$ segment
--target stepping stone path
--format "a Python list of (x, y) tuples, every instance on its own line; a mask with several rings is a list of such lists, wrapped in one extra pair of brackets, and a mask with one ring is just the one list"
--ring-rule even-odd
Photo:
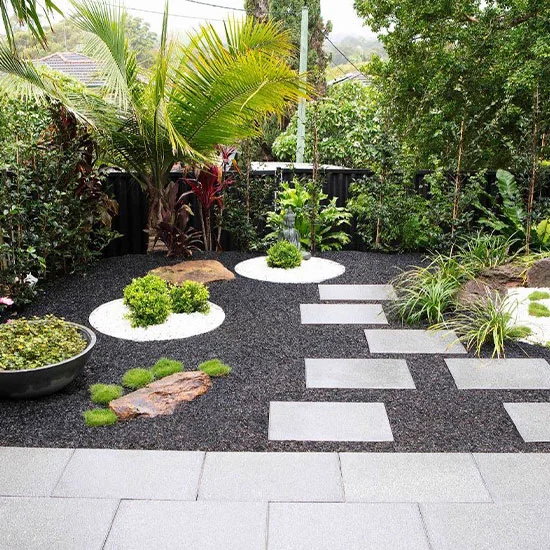
[(320, 299), (328, 301), (332, 300), (343, 301), (388, 301), (396, 299), (396, 295), (392, 285), (319, 285), (319, 289)]
[(369, 325), (388, 324), (387, 320), (381, 305), (377, 304), (301, 304), (300, 307), (302, 324), (356, 324)]
[(400, 329), (380, 330), (369, 329), (365, 331), (370, 353), (397, 354), (467, 354), (463, 345), (457, 341), (457, 335), (453, 332), (446, 333), (423, 330)]
[(504, 403), (504, 407), (509, 415), (521, 436), (525, 442), (550, 442), (550, 403), (538, 402), (525, 402), (523, 403)]

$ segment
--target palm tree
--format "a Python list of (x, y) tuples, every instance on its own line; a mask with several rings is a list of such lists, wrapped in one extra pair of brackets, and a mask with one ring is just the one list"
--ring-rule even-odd
[(105, 85), (100, 96), (87, 92), (80, 96), (56, 86), (30, 64), (19, 60), (5, 48), (0, 50), (0, 70), (31, 84), (32, 89), (62, 102), (94, 127), (103, 144), (107, 160), (134, 174), (149, 194), (150, 204), (149, 224), (153, 225), (158, 218), (172, 166), (178, 161), (187, 164), (204, 165), (212, 162), (217, 145), (235, 143), (256, 133), (262, 120), (269, 114), (282, 115), (288, 102), (295, 102), (306, 94), (299, 76), (286, 62), (292, 51), (290, 36), (277, 23), (230, 19), (224, 25), (222, 35), (210, 24), (202, 25), (185, 46), (167, 38), (168, 4), (165, 9), (160, 47), (151, 70), (146, 73), (142, 72), (124, 34), (126, 11), (105, 2), (83, 0), (73, 2), (75, 24), (90, 36), (88, 51), (98, 62), (104, 73)]

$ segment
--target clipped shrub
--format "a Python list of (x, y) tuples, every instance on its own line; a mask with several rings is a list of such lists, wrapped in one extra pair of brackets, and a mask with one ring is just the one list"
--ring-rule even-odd
[(221, 360), (216, 358), (217, 359), (208, 360), (200, 364), (198, 368), (203, 372), (207, 374), (212, 377), (219, 377), (226, 376), (230, 374), (232, 369), (229, 365), (224, 364)]
[(97, 427), (110, 425), (114, 424), (118, 421), (118, 417), (114, 412), (109, 409), (89, 409), (91, 410), (84, 411), (83, 415), (85, 424), (89, 427)]
[(160, 379), (184, 370), (182, 362), (166, 358), (161, 358), (151, 367), (150, 371), (153, 375), (155, 379)]
[(124, 303), (130, 309), (129, 318), (133, 327), (145, 327), (164, 323), (168, 317), (171, 311), (171, 303), (168, 284), (158, 276), (152, 275), (148, 275), (144, 277), (134, 279), (124, 290)]
[(289, 269), (297, 267), (301, 265), (302, 259), (301, 253), (296, 246), (289, 242), (284, 240), (276, 243), (269, 248), (267, 255), (267, 263), (269, 267), (278, 268)]
[(210, 295), (207, 287), (201, 283), (193, 281), (185, 281), (180, 286), (171, 286), (170, 291), (171, 305), (173, 313), (183, 313), (190, 314), (195, 312), (199, 312), (205, 314), (209, 312), (210, 308), (208, 301)]
[(535, 301), (547, 299), (550, 299), (550, 293), (545, 291), (535, 291), (530, 294), (529, 293), (528, 299), (531, 301)]
[(529, 315), (536, 317), (550, 317), (550, 309), (545, 305), (540, 303), (534, 302), (529, 303), (528, 311)]
[(111, 384), (107, 384), (97, 383), (99, 384), (94, 384), (89, 388), (90, 396), (93, 403), (105, 405), (118, 398), (122, 396), (124, 391), (122, 387), (118, 385)]
[(154, 374), (149, 370), (141, 368), (133, 368), (125, 372), (122, 378), (122, 385), (127, 388), (135, 390), (143, 387), (150, 383), (154, 380)]
[(82, 352), (87, 347), (87, 341), (74, 326), (53, 315), (49, 315), (41, 318), (37, 317), (30, 319), (19, 319), (0, 325), (0, 370), (17, 370), (38, 368), (57, 363), (73, 357)]

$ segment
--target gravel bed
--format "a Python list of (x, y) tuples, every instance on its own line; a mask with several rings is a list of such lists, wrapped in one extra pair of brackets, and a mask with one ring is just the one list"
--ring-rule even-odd
[[(549, 401), (550, 391), (458, 391), (441, 356), (406, 356), (417, 390), (347, 390), (305, 389), (304, 357), (360, 358), (369, 356), (362, 325), (324, 326), (300, 324), (300, 303), (320, 303), (316, 284), (283, 285), (257, 281), (237, 276), (236, 281), (211, 283), (211, 300), (224, 309), (227, 318), (221, 327), (209, 333), (185, 339), (161, 342), (135, 342), (117, 339), (99, 333), (96, 349), (83, 375), (63, 391), (55, 395), (31, 401), (1, 401), (0, 446), (88, 447), (236, 451), (415, 451), (419, 452), (438, 451), (515, 452), (550, 451), (550, 444), (525, 444), (504, 409), (503, 402)], [(181, 359), (189, 371), (208, 358), (219, 357), (234, 367), (228, 379), (215, 379), (213, 389), (192, 403), (181, 405), (173, 416), (136, 420), (105, 428), (87, 429), (81, 418), (82, 411), (92, 406), (87, 391), (89, 385), (97, 382), (116, 383), (127, 368), (151, 365), (161, 356)], [(269, 442), (267, 438), (269, 402), (274, 401), (302, 401), (385, 402), (395, 441), (390, 443)], [(25, 313), (31, 315), (55, 314), (86, 325), (91, 312), (103, 303), (120, 298), (125, 285), (154, 267), (175, 262), (159, 254), (105, 259), (85, 274), (62, 279)], [(386, 283), (402, 269), (421, 261), (417, 255), (390, 255), (354, 252), (321, 254), (346, 266), (346, 272), (330, 283)], [(542, 357), (550, 360), (550, 349), (522, 344), (508, 347), (508, 357)], [(230, 269), (252, 255), (237, 253), (199, 256), (218, 259)]]

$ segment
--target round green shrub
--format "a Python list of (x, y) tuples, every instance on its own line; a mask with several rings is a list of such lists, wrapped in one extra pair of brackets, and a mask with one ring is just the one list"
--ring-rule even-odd
[(550, 309), (543, 304), (539, 303), (535, 301), (531, 301), (529, 305), (528, 310), (529, 315), (536, 317), (550, 317)]
[(84, 412), (83, 415), (85, 424), (89, 427), (97, 427), (115, 424), (118, 420), (118, 418), (114, 412), (109, 409), (91, 409)]
[(144, 277), (135, 279), (124, 289), (124, 302), (128, 307), (130, 311), (129, 317), (133, 327), (145, 327), (164, 323), (168, 317), (171, 311), (171, 303), (168, 285), (164, 280), (154, 275), (148, 275)]
[(269, 248), (267, 255), (267, 263), (269, 267), (288, 269), (294, 268), (300, 266), (302, 261), (302, 256), (300, 251), (296, 246), (289, 242), (284, 240), (276, 243)]
[(77, 328), (52, 314), (41, 318), (23, 319), (16, 320), (0, 325), (0, 370), (17, 370), (38, 368), (57, 363), (73, 357), (82, 352), (87, 346), (87, 342)]
[(190, 314), (195, 312), (199, 312), (205, 314), (209, 312), (210, 308), (208, 301), (210, 295), (207, 287), (202, 283), (191, 281), (186, 281), (180, 285), (170, 287), (170, 294), (173, 313), (183, 313)]
[(122, 396), (124, 391), (122, 387), (118, 385), (108, 384), (93, 384), (89, 389), (92, 402), (105, 405), (109, 403), (113, 400), (117, 399)]
[(125, 372), (122, 378), (122, 384), (123, 386), (133, 390), (141, 388), (152, 382), (154, 379), (153, 373), (149, 370), (141, 368), (134, 368)]
[(171, 375), (183, 371), (183, 364), (179, 361), (166, 358), (161, 358), (151, 367), (150, 371), (153, 375), (155, 379), (160, 379)]
[(211, 377), (217, 377), (226, 376), (231, 373), (231, 367), (225, 364), (219, 359), (211, 359), (213, 360), (208, 360), (200, 364), (198, 368), (203, 372), (207, 374)]

